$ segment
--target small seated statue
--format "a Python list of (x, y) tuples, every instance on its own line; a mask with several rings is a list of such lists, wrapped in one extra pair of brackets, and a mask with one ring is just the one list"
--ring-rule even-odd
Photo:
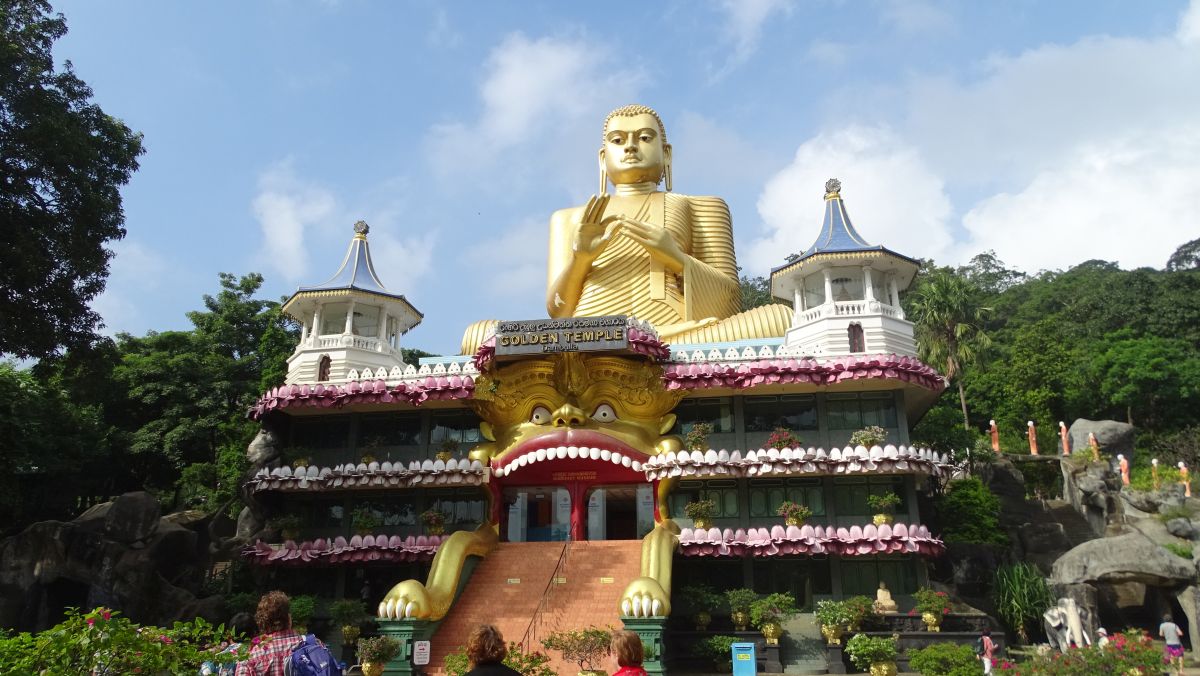
[(873, 605), (875, 612), (881, 614), (898, 612), (898, 608), (897, 603), (893, 600), (891, 592), (887, 588), (885, 582), (880, 581), (876, 595), (876, 599)]

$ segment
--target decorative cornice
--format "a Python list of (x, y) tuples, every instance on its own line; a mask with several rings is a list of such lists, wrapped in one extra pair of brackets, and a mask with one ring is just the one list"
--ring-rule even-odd
[(241, 552), (244, 558), (261, 565), (325, 565), (349, 563), (417, 561), (430, 561), (445, 538), (441, 536), (407, 536), (380, 534), (376, 535), (356, 535), (348, 540), (342, 535), (332, 540), (323, 538), (297, 543), (290, 540), (280, 545), (273, 545), (259, 541)]
[(790, 526), (775, 525), (770, 528), (730, 529), (682, 529), (679, 538), (682, 554), (688, 556), (737, 557), (754, 556), (763, 557), (828, 554), (852, 556), (891, 554), (916, 554), (924, 556), (940, 556), (945, 550), (944, 542), (930, 535), (927, 526), (898, 524), (878, 526), (870, 524), (864, 526), (839, 527), (818, 525)]
[(849, 380), (872, 379), (889, 379), (912, 383), (936, 392), (942, 391), (947, 385), (938, 373), (915, 357), (893, 355), (853, 355), (822, 361), (810, 357), (761, 360), (739, 363), (719, 363), (707, 362), (673, 363), (665, 365), (663, 376), (668, 389), (701, 389), (718, 387), (722, 388), (745, 389), (765, 385), (797, 383), (811, 383), (815, 385), (828, 385)]
[(884, 446), (834, 448), (827, 452), (824, 448), (770, 449), (752, 450), (743, 455), (740, 451), (713, 450), (672, 452), (649, 458), (642, 467), (649, 481), (671, 478), (722, 478), (880, 474), (913, 474), (943, 477), (951, 475), (954, 469), (948, 456), (923, 448), (890, 445)]
[(381, 488), (406, 488), (460, 486), (475, 486), (484, 483), (488, 470), (478, 461), (452, 458), (448, 461), (436, 460), (410, 461), (406, 467), (403, 462), (390, 461), (339, 465), (332, 467), (307, 466), (267, 468), (261, 469), (248, 484), (252, 491), (328, 491)]

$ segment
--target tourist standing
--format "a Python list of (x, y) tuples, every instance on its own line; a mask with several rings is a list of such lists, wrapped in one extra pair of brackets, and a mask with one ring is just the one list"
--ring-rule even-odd
[(255, 619), (260, 635), (254, 641), (247, 660), (238, 664), (235, 676), (284, 676), (285, 663), (289, 660), (293, 652), (305, 638), (292, 630), (292, 622), (290, 612), (290, 599), (281, 591), (271, 591), (264, 595), (258, 603)]
[(1173, 622), (1170, 614), (1165, 614), (1159, 628), (1159, 634), (1165, 641), (1164, 653), (1168, 664), (1174, 665), (1178, 675), (1182, 676), (1184, 672), (1184, 649), (1181, 638), (1182, 631), (1178, 625)]
[(647, 676), (647, 673), (643, 667), (644, 651), (641, 639), (635, 632), (626, 630), (613, 631), (611, 643), (611, 648), (616, 657), (619, 668), (612, 676)]
[(984, 627), (978, 640), (977, 649), (977, 658), (981, 660), (983, 667), (983, 672), (986, 676), (992, 673), (992, 669), (996, 646), (990, 635), (990, 629)]
[(468, 638), (466, 652), (471, 668), (465, 676), (522, 676), (518, 672), (502, 663), (507, 655), (507, 647), (501, 634), (497, 628), (491, 625), (485, 624), (474, 629)]

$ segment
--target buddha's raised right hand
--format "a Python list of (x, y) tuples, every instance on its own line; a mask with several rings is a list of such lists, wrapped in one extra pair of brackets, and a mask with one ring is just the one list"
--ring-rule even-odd
[(584, 207), (573, 243), (573, 250), (577, 257), (581, 258), (589, 264), (599, 256), (617, 231), (620, 217), (615, 215), (604, 217), (604, 212), (610, 199), (610, 195), (593, 195)]

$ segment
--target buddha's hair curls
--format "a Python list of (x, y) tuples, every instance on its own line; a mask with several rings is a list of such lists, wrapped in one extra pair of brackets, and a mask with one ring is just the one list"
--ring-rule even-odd
[(630, 104), (615, 109), (608, 114), (604, 122), (602, 130), (602, 144), (604, 141), (604, 134), (610, 121), (615, 117), (623, 116), (630, 117), (642, 114), (647, 114), (652, 116), (658, 124), (663, 145), (667, 144), (667, 138), (664, 125), (660, 116), (655, 110), (647, 106), (639, 104)]

